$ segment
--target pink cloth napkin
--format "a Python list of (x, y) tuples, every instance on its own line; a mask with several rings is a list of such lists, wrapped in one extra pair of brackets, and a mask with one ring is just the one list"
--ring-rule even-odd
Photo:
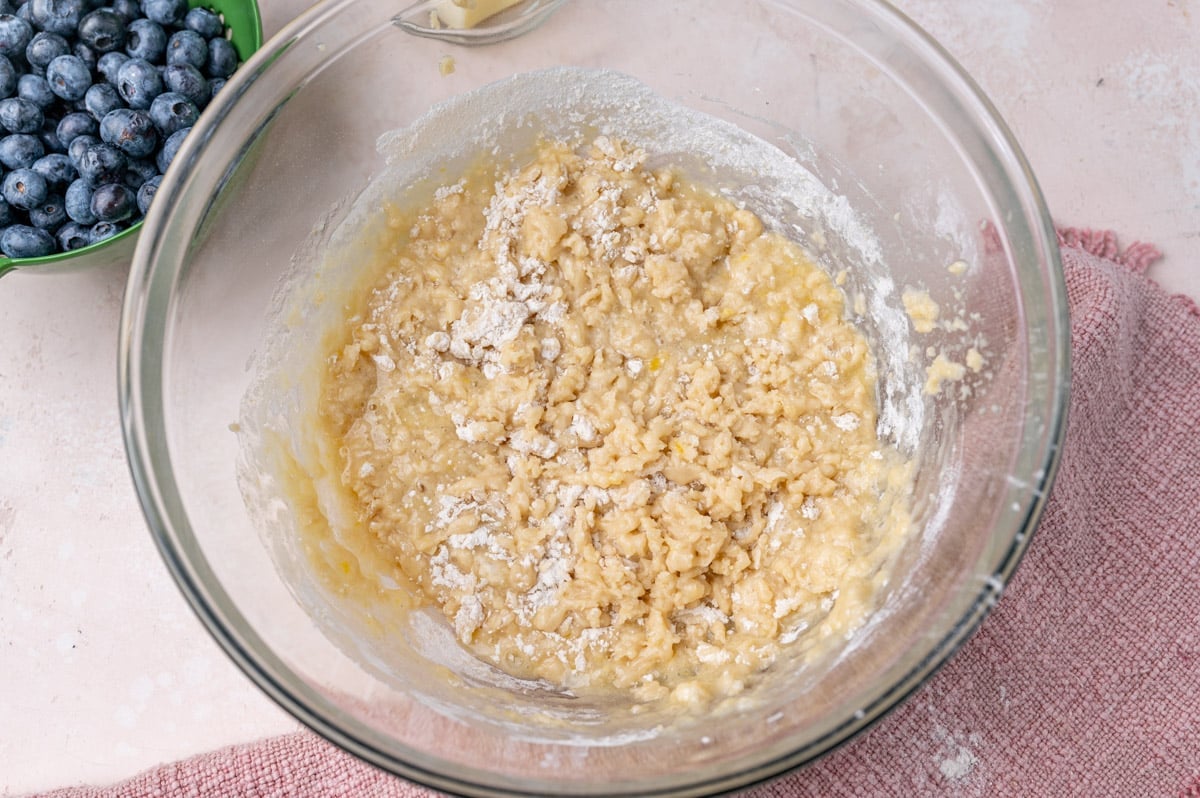
[[(1073, 383), (1069, 428), (1060, 472), (1038, 532), (998, 607), (964, 648), (914, 696), (868, 731), (818, 762), (748, 793), (756, 797), (927, 795), (978, 796), (1156, 796), (1200, 798), (1200, 310), (1186, 298), (1169, 296), (1141, 274), (1159, 253), (1145, 244), (1120, 252), (1113, 234), (1066, 230), (1060, 234), (1072, 313)], [(98, 798), (210, 796), (426, 796), (430, 793), (363, 764), (307, 731), (219, 751), (152, 770), (113, 787), (67, 789), (51, 794), (59, 798)]]

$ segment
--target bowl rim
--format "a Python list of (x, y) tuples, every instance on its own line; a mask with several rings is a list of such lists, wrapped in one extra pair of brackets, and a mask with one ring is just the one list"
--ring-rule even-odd
[[(101, 262), (97, 259), (92, 263), (85, 262), (91, 257), (114, 249), (122, 244), (133, 244), (144, 224), (144, 217), (128, 227), (107, 239), (77, 249), (33, 258), (11, 258), (0, 254), (0, 277), (17, 270), (32, 273), (58, 273), (86, 269)], [(237, 8), (238, 25), (229, 24), (230, 37), (243, 64), (264, 45), (261, 11), (257, 0), (188, 0), (188, 8), (205, 7), (218, 11), (223, 17), (234, 14), (232, 8)]]
[[(1053, 329), (1045, 342), (1051, 364), (1042, 434), (1036, 447), (1024, 442), (1016, 451), (1041, 464), (1022, 499), (1014, 536), (997, 556), (997, 564), (963, 614), (912, 668), (856, 713), (812, 743), (713, 777), (649, 787), (630, 783), (606, 783), (596, 788), (571, 784), (569, 794), (706, 795), (743, 789), (779, 776), (816, 759), (875, 724), (931, 678), (973, 634), (994, 605), (1026, 552), (1057, 472), (1066, 431), (1070, 383), (1070, 330), (1065, 284), (1056, 231), (1038, 182), (1013, 133), (979, 86), (939, 43), (907, 16), (883, 0), (836, 0), (837, 5), (856, 8), (897, 36), (921, 59), (921, 67), (947, 80), (980, 131), (1026, 215), (1022, 221), (1040, 262), (1039, 274), (1046, 282), (1046, 308)], [(229, 621), (222, 597), (214, 595), (212, 570), (187, 537), (191, 532), (170, 471), (159, 468), (170, 461), (163, 444), (161, 407), (147, 407), (145, 388), (161, 378), (162, 337), (145, 337), (147, 322), (162, 323), (164, 290), (154, 279), (159, 229), (166, 225), (168, 203), (160, 203), (146, 216), (150, 234), (138, 241), (121, 315), (118, 372), (122, 429), (130, 470), (143, 512), (164, 562), (197, 616), (227, 654), (271, 699), (320, 736), (383, 770), (438, 790), (471, 796), (544, 795), (550, 782), (514, 784), (512, 778), (482, 770), (439, 772), (419, 763), (424, 754), (404, 761), (322, 712), (329, 702), (305, 684), (285, 684), (277, 675), (287, 669), (272, 650), (254, 647), (258, 635)], [(323, 0), (297, 17), (261, 48), (230, 81), (235, 88), (213, 102), (213, 112), (197, 124), (205, 134), (189, 137), (177, 161), (190, 164), (201, 156), (209, 135), (262, 72), (305, 34), (355, 0)], [(163, 182), (173, 191), (183, 180), (184, 169), (172, 169)], [(795, 0), (763, 0), (777, 6), (792, 7)]]

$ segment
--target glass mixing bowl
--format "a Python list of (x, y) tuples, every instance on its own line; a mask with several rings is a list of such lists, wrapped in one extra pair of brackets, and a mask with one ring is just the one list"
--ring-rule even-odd
[[(991, 105), (941, 48), (889, 5), (871, 0), (716, 0), (535, 3), (514, 11), (500, 29), (448, 39), (426, 25), (429, 3), (404, 14), (384, 0), (328, 0), (305, 13), (248, 62), (198, 124), (164, 182), (135, 253), (122, 321), (121, 399), (128, 454), (145, 513), (170, 569), (205, 624), (238, 665), (284, 708), (331, 741), (386, 770), (439, 789), (471, 795), (522, 794), (693, 795), (732, 790), (805, 764), (875, 721), (928, 678), (979, 624), (1012, 573), (1042, 510), (1063, 433), (1069, 369), (1067, 309), (1054, 231), (1028, 165)], [(759, 191), (773, 225), (797, 235), (831, 274), (844, 270), (845, 289), (880, 367), (880, 431), (917, 460), (912, 500), (918, 528), (898, 557), (879, 613), (836, 655), (802, 667), (779, 664), (732, 709), (703, 723), (606, 718), (606, 708), (479, 679), (468, 662), (428, 662), (421, 651), (421, 630), (398, 630), (373, 641), (305, 569), (289, 504), (270, 497), (271, 474), (249, 474), (238, 425), (265, 339), (280, 329), (307, 332), (306, 311), (318, 316), (337, 304), (339, 281), (329, 281), (324, 303), (289, 306), (289, 285), (314, 271), (354, 199), (386, 164), (376, 145), (380, 134), (409, 126), (432, 106), (517, 73), (562, 66), (611, 69), (634, 77), (663, 98), (735, 125), (766, 143), (825, 191), (787, 200)], [(923, 390), (927, 367), (936, 353), (961, 363), (972, 346), (985, 357), (982, 366), (933, 394)], [(943, 324), (925, 335), (914, 332), (900, 302), (904, 288), (921, 289), (940, 305)], [(716, 171), (709, 176), (734, 195), (767, 177)], [(307, 400), (299, 381), (271, 401), (282, 416)]]

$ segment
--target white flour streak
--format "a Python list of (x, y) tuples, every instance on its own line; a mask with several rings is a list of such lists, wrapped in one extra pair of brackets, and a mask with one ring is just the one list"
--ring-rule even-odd
[(1192, 198), (1200, 203), (1200, 115), (1195, 111), (1200, 105), (1200, 66), (1183, 64), (1177, 54), (1169, 57), (1145, 50), (1129, 57), (1120, 65), (1121, 77), (1132, 102), (1147, 112), (1147, 118), (1153, 120), (1149, 132), (1160, 146), (1168, 147), (1175, 151), (1186, 189)]

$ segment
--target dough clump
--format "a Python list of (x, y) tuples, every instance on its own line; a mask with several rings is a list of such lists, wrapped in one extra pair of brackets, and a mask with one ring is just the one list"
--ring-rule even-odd
[(768, 231), (752, 212), (687, 182), (672, 170), (648, 168), (645, 152), (603, 136), (583, 147), (544, 141), (530, 162), (515, 168), (484, 167), (437, 191), (424, 209), (388, 208), (389, 238), (372, 270), (377, 276), (327, 356), (319, 423), (364, 528), (425, 602), (440, 609), (464, 647), (515, 676), (544, 679), (569, 689), (616, 689), (646, 700), (668, 697), (688, 703), (735, 693), (800, 637), (846, 637), (875, 608), (891, 555), (908, 530), (906, 463), (876, 436), (875, 376), (866, 340), (844, 317), (845, 296), (796, 244)]

